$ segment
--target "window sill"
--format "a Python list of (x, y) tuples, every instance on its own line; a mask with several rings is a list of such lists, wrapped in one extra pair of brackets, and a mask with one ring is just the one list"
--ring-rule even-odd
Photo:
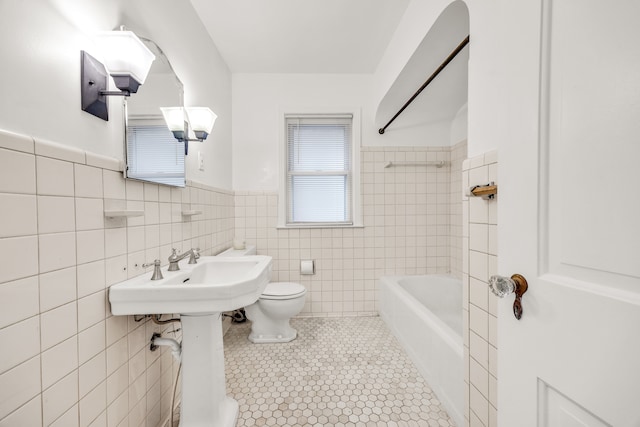
[(303, 224), (299, 225), (277, 225), (275, 229), (322, 229), (345, 228), (350, 229), (357, 228), (364, 228), (364, 224), (351, 224), (347, 225), (337, 224), (333, 225), (331, 224)]

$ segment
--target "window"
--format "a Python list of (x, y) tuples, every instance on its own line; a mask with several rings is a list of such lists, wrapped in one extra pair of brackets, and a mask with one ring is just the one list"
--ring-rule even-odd
[(127, 126), (127, 165), (126, 176), (130, 178), (183, 187), (185, 186), (185, 166), (184, 143), (177, 141), (164, 122), (156, 123), (150, 120), (130, 120)]
[(359, 211), (354, 208), (359, 192), (354, 190), (359, 183), (357, 164), (359, 140), (355, 138), (353, 113), (339, 115), (285, 115), (285, 138), (286, 166), (284, 186), (286, 190), (286, 199), (284, 226), (290, 227), (337, 226), (353, 226), (358, 222)]

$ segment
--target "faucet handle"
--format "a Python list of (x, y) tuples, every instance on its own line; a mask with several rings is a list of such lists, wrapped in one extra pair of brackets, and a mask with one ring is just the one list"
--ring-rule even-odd
[(161, 270), (161, 260), (157, 259), (155, 259), (153, 263), (146, 263), (142, 264), (142, 267), (145, 268), (152, 266), (154, 266), (154, 270), (152, 275), (151, 280), (159, 280), (163, 279), (163, 276)]
[(191, 252), (190, 258), (188, 264), (197, 264), (197, 259), (201, 258), (200, 257), (200, 252), (199, 254), (200, 248), (193, 248), (189, 251)]

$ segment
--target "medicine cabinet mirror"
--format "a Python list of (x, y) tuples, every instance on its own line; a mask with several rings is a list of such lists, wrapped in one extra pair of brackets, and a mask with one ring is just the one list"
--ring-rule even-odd
[(133, 179), (180, 187), (185, 187), (185, 151), (184, 142), (177, 141), (167, 126), (159, 107), (176, 106), (183, 106), (183, 84), (173, 70), (171, 64), (159, 46), (151, 40), (139, 37), (156, 56), (146, 80), (135, 95), (125, 100), (125, 146), (126, 160), (125, 177)]

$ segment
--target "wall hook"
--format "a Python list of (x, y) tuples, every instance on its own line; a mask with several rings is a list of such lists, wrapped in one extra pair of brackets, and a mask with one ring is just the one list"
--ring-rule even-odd
[(468, 196), (469, 195), (478, 197), (482, 197), (486, 199), (494, 199), (497, 192), (497, 185), (493, 182), (483, 185), (478, 185), (470, 187)]

